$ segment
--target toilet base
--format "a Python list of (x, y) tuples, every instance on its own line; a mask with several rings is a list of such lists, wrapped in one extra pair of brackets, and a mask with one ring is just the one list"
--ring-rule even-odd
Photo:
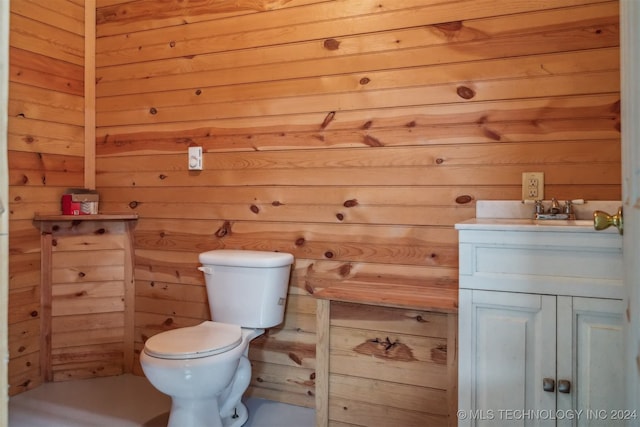
[(224, 418), (222, 420), (223, 427), (239, 427), (245, 424), (248, 419), (248, 411), (246, 407), (243, 403), (239, 403), (235, 408), (235, 414), (232, 416)]
[(191, 399), (179, 399), (173, 398), (167, 427), (241, 427), (248, 419), (248, 411), (245, 405), (241, 402), (236, 405), (234, 413), (230, 416), (223, 418), (212, 416), (219, 413), (217, 399), (209, 400), (208, 399), (195, 401)]

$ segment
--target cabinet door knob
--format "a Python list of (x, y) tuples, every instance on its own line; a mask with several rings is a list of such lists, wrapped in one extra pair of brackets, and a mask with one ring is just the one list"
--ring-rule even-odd
[(559, 380), (558, 383), (558, 392), (563, 393), (570, 393), (571, 387), (571, 382), (568, 380)]
[(551, 378), (543, 378), (543, 390), (547, 392), (554, 392), (555, 390), (555, 380)]
[(623, 210), (620, 206), (616, 215), (610, 215), (605, 212), (599, 210), (593, 211), (594, 225), (595, 230), (602, 230), (607, 228), (610, 226), (615, 226), (618, 230), (621, 235), (623, 234)]

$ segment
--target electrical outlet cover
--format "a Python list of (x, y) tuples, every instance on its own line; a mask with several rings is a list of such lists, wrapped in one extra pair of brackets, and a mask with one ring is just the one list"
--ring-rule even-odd
[(544, 200), (544, 172), (524, 172), (522, 175), (522, 200)]

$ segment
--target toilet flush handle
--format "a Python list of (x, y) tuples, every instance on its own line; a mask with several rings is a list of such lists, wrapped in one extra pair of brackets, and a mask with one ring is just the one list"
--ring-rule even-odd
[(213, 268), (209, 267), (204, 267), (200, 266), (202, 267), (198, 267), (198, 270), (204, 272), (206, 274), (213, 274)]

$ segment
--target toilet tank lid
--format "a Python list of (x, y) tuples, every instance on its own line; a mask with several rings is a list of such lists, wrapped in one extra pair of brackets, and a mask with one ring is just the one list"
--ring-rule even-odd
[(242, 267), (279, 267), (293, 264), (294, 259), (293, 255), (288, 253), (263, 251), (245, 250), (235, 250), (223, 249), (221, 250), (215, 250), (204, 252), (199, 255), (199, 261), (204, 265), (241, 266)]

